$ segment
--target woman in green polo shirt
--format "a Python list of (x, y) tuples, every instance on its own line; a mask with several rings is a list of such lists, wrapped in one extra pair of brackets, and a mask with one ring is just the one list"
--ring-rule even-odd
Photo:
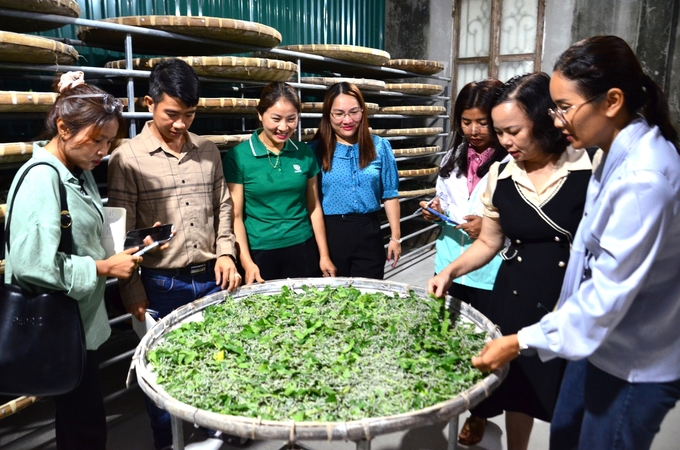
[(234, 207), (234, 230), (246, 284), (268, 280), (298, 277), (335, 276), (336, 270), (329, 256), (322, 210), (319, 199), (317, 184), (318, 165), (311, 149), (304, 143), (290, 139), (298, 124), (301, 106), (296, 90), (284, 82), (273, 82), (263, 89), (257, 108), (262, 127), (256, 130), (249, 139), (227, 152), (223, 158), (224, 174), (229, 187)]

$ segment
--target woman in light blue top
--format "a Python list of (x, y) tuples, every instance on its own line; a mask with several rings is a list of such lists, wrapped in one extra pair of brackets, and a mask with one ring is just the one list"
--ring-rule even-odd
[[(81, 72), (68, 72), (59, 85), (60, 94), (46, 119), (46, 135), (51, 139), (34, 143), (33, 156), (17, 173), (8, 195), (8, 204), (15, 200), (9, 214), (11, 218), (10, 250), (7, 254), (5, 282), (19, 285), (32, 292), (62, 291), (77, 301), (86, 336), (87, 356), (81, 383), (74, 391), (54, 397), (56, 414), (55, 424), (57, 449), (84, 449), (103, 450), (106, 446), (106, 420), (99, 378), (97, 348), (108, 339), (110, 332), (104, 301), (106, 277), (128, 278), (143, 258), (131, 255), (137, 248), (130, 249), (106, 259), (101, 240), (104, 219), (101, 198), (91, 172), (125, 133), (125, 121), (121, 113), (122, 106), (115, 97), (83, 82)], [(72, 220), (73, 254), (66, 254), (58, 250), (61, 238), (59, 183), (65, 186), (67, 202)], [(34, 162), (46, 162), (58, 171), (41, 164), (31, 168), (17, 191), (15, 182)]]
[[(571, 360), (565, 373), (551, 428), (551, 449), (648, 449), (665, 415), (680, 397), (680, 213), (680, 145), (677, 131), (670, 122), (667, 102), (658, 85), (645, 74), (630, 47), (620, 38), (613, 36), (595, 36), (576, 43), (558, 59), (549, 89), (558, 109), (549, 111), (556, 126), (564, 132), (575, 148), (600, 147), (605, 153), (603, 161), (593, 175), (589, 184), (583, 218), (576, 234), (557, 310), (544, 316), (539, 323), (520, 329), (518, 333), (490, 342), (472, 364), (483, 370), (492, 370), (517, 357), (518, 352), (536, 351), (544, 361), (560, 356)], [(431, 290), (440, 294), (440, 288), (432, 284)]]
[[(436, 242), (435, 274), (441, 272), (447, 265), (460, 256), (470, 247), (481, 231), (483, 206), (481, 198), (487, 187), (489, 167), (495, 162), (509, 158), (506, 150), (498, 141), (494, 132), (490, 128), (490, 117), (494, 96), (503, 83), (494, 78), (466, 84), (458, 94), (453, 110), (453, 124), (456, 132), (451, 148), (442, 161), (436, 186), (437, 194), (428, 207), (445, 215), (458, 225), (449, 224), (423, 208), (423, 218), (436, 221), (443, 226)], [(497, 254), (487, 265), (455, 279), (448, 291), (449, 295), (469, 304), (487, 317), (493, 309), (492, 289), (502, 260)], [(473, 408), (457, 439), (462, 445), (475, 445), (482, 440), (488, 416), (483, 411)], [(424, 208), (429, 204), (423, 201), (420, 206)]]
[(363, 96), (356, 86), (346, 81), (332, 85), (325, 96), (321, 124), (311, 144), (321, 165), (321, 197), (331, 258), (337, 269), (337, 276), (364, 277), (382, 279), (384, 275), (385, 255), (378, 211), (383, 200), (391, 232), (386, 257), (396, 265), (401, 253), (400, 212), (398, 197), (398, 176), (396, 162), (389, 142), (377, 136), (370, 135)]

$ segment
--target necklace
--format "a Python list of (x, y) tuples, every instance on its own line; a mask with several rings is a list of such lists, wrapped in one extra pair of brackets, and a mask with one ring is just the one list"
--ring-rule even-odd
[(280, 153), (276, 155), (276, 158), (275, 163), (272, 164), (271, 156), (271, 152), (269, 151), (267, 151), (268, 160), (271, 166), (275, 169), (279, 166), (280, 160)]

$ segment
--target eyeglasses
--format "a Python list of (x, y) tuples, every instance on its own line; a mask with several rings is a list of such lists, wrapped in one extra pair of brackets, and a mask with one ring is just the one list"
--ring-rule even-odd
[(355, 120), (361, 117), (363, 110), (360, 108), (356, 108), (348, 111), (347, 112), (343, 111), (332, 111), (330, 114), (333, 119), (337, 121), (343, 120), (345, 116), (349, 116), (351, 119)]
[(64, 100), (75, 98), (102, 98), (102, 105), (106, 112), (110, 114), (117, 111), (122, 112), (124, 107), (123, 103), (118, 99), (108, 94), (78, 94), (65, 97)]
[(563, 126), (568, 126), (568, 121), (566, 117), (567, 112), (575, 108), (575, 112), (582, 106), (589, 103), (594, 100), (602, 96), (604, 94), (599, 94), (591, 98), (578, 105), (573, 105), (565, 109), (561, 109), (557, 107), (554, 111), (551, 107), (548, 110), (548, 114), (552, 120), (559, 119)]

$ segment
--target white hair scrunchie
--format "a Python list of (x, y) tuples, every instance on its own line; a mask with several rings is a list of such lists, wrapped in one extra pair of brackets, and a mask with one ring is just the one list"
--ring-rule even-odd
[(73, 88), (74, 87), (85, 83), (84, 77), (84, 73), (81, 71), (70, 71), (62, 75), (58, 84), (58, 89), (60, 93), (69, 88)]

